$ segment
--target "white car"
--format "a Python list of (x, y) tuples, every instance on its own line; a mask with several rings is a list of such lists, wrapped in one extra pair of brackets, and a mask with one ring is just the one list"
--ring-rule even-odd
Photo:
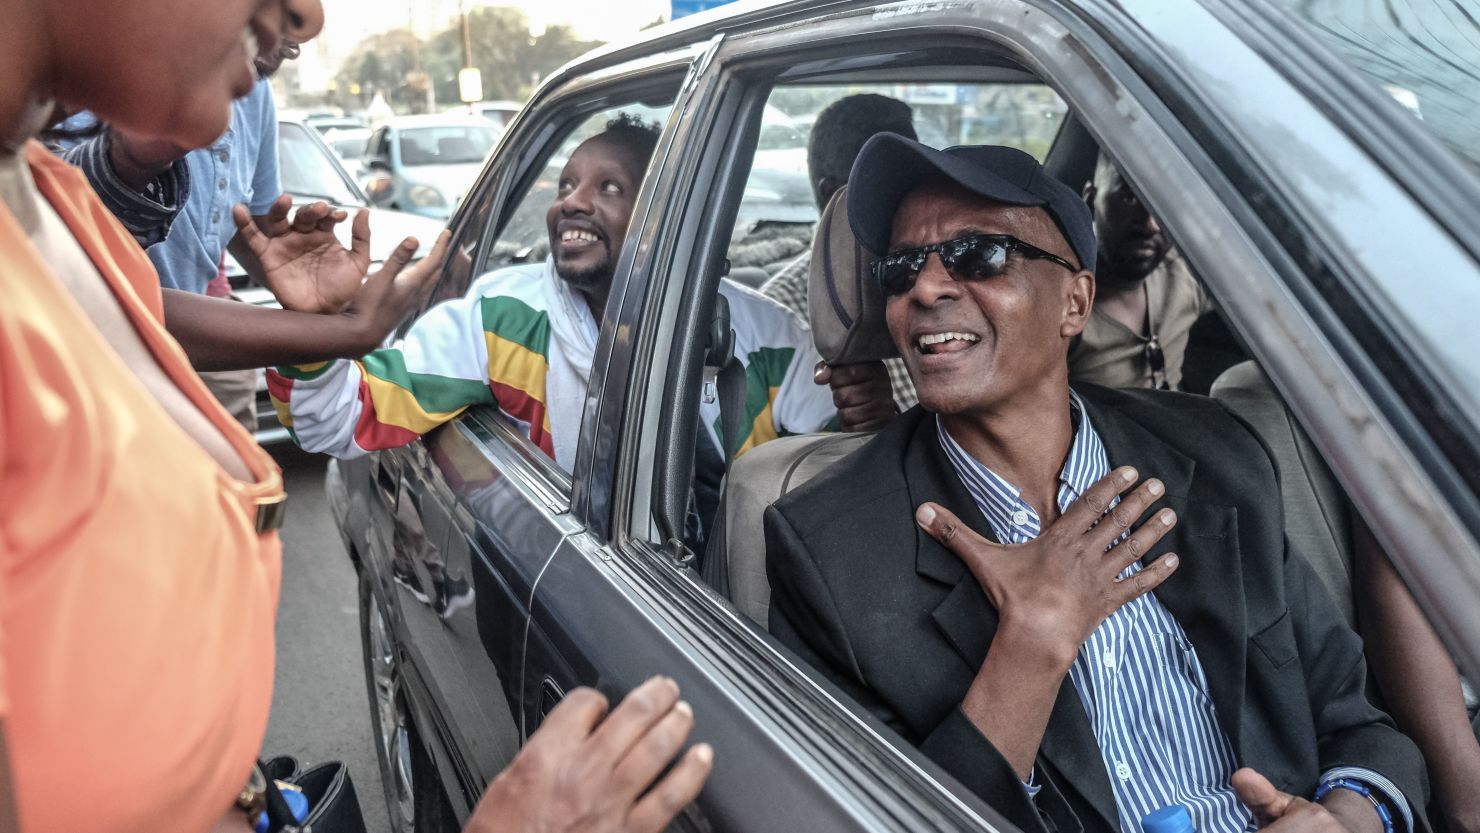
[(477, 177), (485, 160), (502, 134), (503, 129), (478, 115), (425, 115), (394, 118), (377, 128), (370, 138), (365, 159), (368, 179), (366, 189), (375, 204), (446, 221)]

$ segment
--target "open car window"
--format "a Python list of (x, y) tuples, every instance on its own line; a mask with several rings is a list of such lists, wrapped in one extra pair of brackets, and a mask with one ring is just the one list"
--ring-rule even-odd
[[(634, 120), (658, 132), (668, 108), (647, 100), (573, 112), (556, 110), (549, 124), (532, 127), (544, 140), (524, 170), (486, 176), (455, 224), (454, 245), (426, 316), (434, 313), (436, 303), (468, 304), (471, 294), (482, 295), (484, 338), (489, 352), (488, 381), (499, 404), (474, 408), (472, 414), (487, 423), (568, 497), (571, 487), (570, 471), (586, 395), (572, 385), (585, 385), (602, 316), (585, 306), (580, 292), (551, 292), (545, 284), (563, 280), (551, 261), (548, 216), (560, 192), (561, 173), (576, 148), (619, 118)], [(604, 241), (612, 270), (621, 256), (621, 242)], [(515, 173), (512, 191), (506, 192)]]

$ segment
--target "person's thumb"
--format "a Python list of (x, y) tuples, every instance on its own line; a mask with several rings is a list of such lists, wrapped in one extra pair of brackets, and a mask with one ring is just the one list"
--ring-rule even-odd
[(1254, 814), (1260, 825), (1264, 826), (1284, 815), (1296, 800), (1295, 796), (1280, 791), (1263, 775), (1252, 769), (1246, 767), (1238, 770), (1232, 775), (1232, 787), (1239, 798)]
[(949, 510), (936, 503), (928, 502), (918, 506), (915, 516), (918, 525), (940, 543), (959, 556), (963, 556), (995, 545), (978, 535)]

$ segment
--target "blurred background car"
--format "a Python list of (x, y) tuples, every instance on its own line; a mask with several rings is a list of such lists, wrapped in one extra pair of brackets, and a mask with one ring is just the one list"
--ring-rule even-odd
[(372, 131), (366, 127), (350, 127), (346, 128), (334, 128), (323, 132), (324, 141), (339, 158), (349, 173), (359, 182), (366, 174), (364, 163), (369, 141)]
[(483, 117), (463, 114), (396, 117), (376, 129), (370, 138), (364, 161), (368, 178), (364, 187), (374, 205), (410, 212), (445, 221), (474, 182), (486, 157), (502, 134), (502, 128)]
[(303, 121), (314, 128), (322, 135), (332, 130), (354, 128), (367, 128), (366, 122), (358, 117), (350, 116), (344, 116), (322, 113), (315, 113), (304, 116)]
[[(371, 234), (371, 272), (378, 270), (385, 259), (404, 238), (414, 236), (420, 245), (414, 259), (418, 260), (425, 255), (443, 228), (442, 223), (412, 214), (374, 207), (339, 158), (314, 128), (303, 119), (282, 117), (279, 121), (278, 145), (281, 183), (284, 192), (290, 195), (296, 207), (322, 200), (353, 214), (360, 209), (369, 207)], [(278, 307), (276, 300), (266, 288), (253, 284), (243, 268), (227, 253), (224, 267), (235, 297), (254, 305)], [(288, 440), (287, 430), (280, 425), (268, 396), (263, 375), (259, 372), (257, 390), (258, 442), (265, 445)], [(346, 221), (337, 227), (338, 236), (347, 247), (350, 243), (350, 223)]]
[(463, 114), (483, 117), (501, 128), (506, 128), (511, 120), (523, 107), (523, 103), (509, 100), (498, 100), (478, 102), (449, 109), (447, 114)]

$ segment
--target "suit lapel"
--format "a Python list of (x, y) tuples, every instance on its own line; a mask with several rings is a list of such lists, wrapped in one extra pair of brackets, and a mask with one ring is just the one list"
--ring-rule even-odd
[[(952, 588), (931, 614), (943, 635), (961, 657), (969, 674), (974, 676), (984, 660), (999, 621), (998, 614), (963, 561), (916, 526), (917, 573)], [(1119, 823), (1113, 793), (1093, 731), (1072, 681), (1066, 676), (1061, 685), (1040, 752), (1097, 811), (1108, 829), (1118, 829)], [(934, 418), (927, 416), (915, 433), (904, 461), (913, 508), (929, 500), (951, 509), (970, 529), (995, 542), (997, 537), (939, 446)]]
[(1148, 565), (1170, 551), (1181, 557), (1177, 570), (1153, 595), (1172, 614), (1194, 647), (1221, 725), (1234, 750), (1239, 750), (1240, 721), (1243, 703), (1247, 642), (1244, 599), (1234, 507), (1209, 503), (1203, 496), (1193, 497), (1194, 462), (1113, 408), (1103, 407), (1086, 396), (1086, 406), (1106, 449), (1110, 466), (1133, 465), (1143, 477), (1159, 477), (1168, 488), (1162, 503), (1177, 513), (1178, 523), (1140, 562)]

